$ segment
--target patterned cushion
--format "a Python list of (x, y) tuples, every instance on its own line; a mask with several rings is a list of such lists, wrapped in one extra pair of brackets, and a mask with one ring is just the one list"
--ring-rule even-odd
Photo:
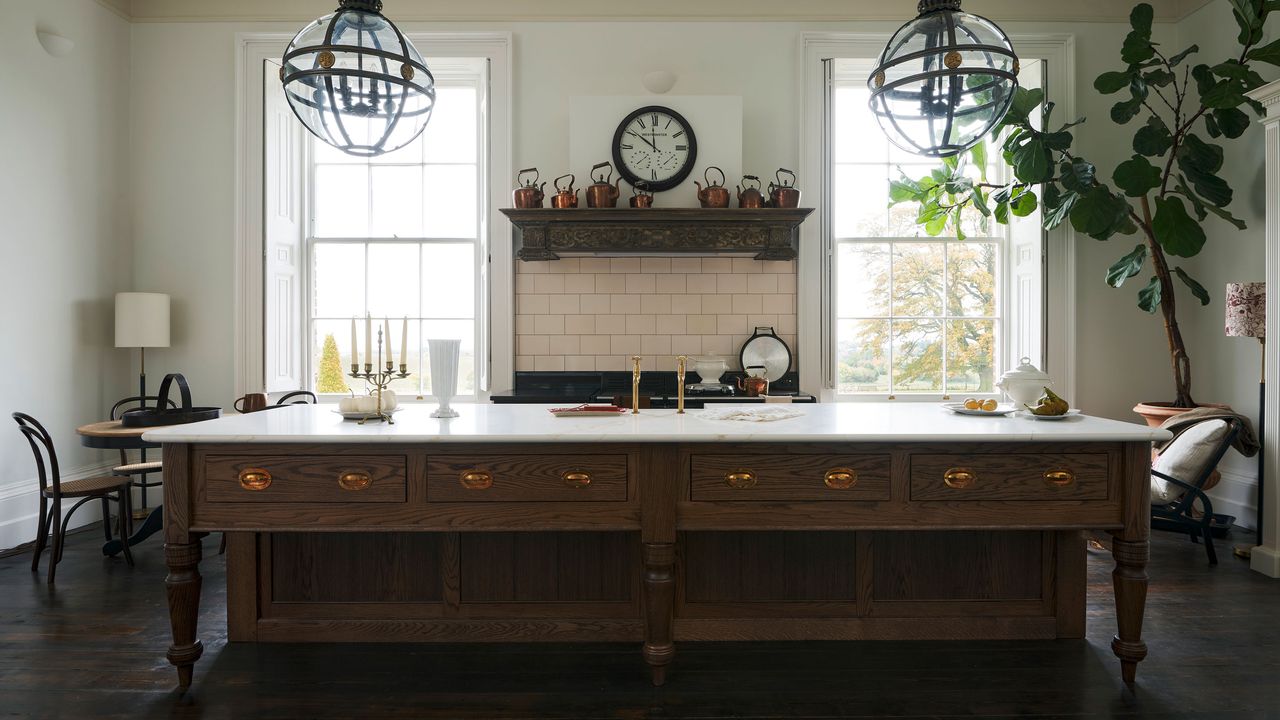
[[(1153, 464), (1153, 469), (1187, 483), (1194, 484), (1205, 470), (1228, 431), (1228, 422), (1221, 420), (1209, 420), (1195, 425), (1183, 432), (1157, 456)], [(1162, 505), (1176, 501), (1184, 493), (1181, 488), (1153, 474), (1151, 480), (1151, 504)]]

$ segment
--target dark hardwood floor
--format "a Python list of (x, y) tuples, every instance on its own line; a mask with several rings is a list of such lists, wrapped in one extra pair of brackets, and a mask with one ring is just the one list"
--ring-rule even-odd
[(0, 717), (135, 718), (662, 718), (1009, 717), (1166, 717), (1237, 718), (1280, 717), (1280, 582), (1253, 573), (1221, 543), (1222, 566), (1208, 568), (1202, 548), (1179, 536), (1154, 532), (1145, 636), (1151, 655), (1140, 667), (1136, 693), (1124, 690), (1108, 643), (1114, 630), (1109, 553), (1091, 552), (1088, 641), (682, 644), (665, 688), (651, 688), (637, 647), (630, 645), (261, 645), (225, 643), (225, 566), (216, 553), (217, 536), (207, 538), (201, 634), (207, 647), (190, 693), (175, 692), (175, 675), (163, 656), (168, 640), (162, 551), (155, 538), (134, 550), (137, 568), (100, 556), (97, 532), (72, 535), (54, 590), (29, 569), (29, 553), (0, 558)]

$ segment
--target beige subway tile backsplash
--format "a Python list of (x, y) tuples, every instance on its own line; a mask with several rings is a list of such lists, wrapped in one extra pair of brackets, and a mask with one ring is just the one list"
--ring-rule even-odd
[(795, 350), (797, 281), (794, 261), (761, 261), (743, 257), (630, 257), (622, 258), (567, 258), (555, 261), (516, 263), (516, 370), (621, 371), (631, 368), (630, 356), (643, 355), (643, 370), (674, 370), (676, 355), (722, 355), (735, 367), (739, 349), (756, 327), (772, 327)]

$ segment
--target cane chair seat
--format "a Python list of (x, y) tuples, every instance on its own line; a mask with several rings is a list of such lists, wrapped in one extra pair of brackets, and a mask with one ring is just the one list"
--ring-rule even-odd
[[(132, 483), (129, 477), (116, 475), (87, 478), (60, 482), (60, 493), (62, 497), (86, 497), (104, 494), (126, 488)], [(53, 487), (41, 491), (45, 497), (54, 497)]]

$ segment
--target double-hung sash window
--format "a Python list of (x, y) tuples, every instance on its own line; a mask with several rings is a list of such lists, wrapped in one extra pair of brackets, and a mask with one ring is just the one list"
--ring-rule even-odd
[[(903, 173), (916, 180), (928, 175), (941, 162), (903, 152), (888, 142), (867, 105), (866, 79), (875, 64), (871, 58), (830, 60), (829, 162), (830, 204), (827, 224), (833, 265), (832, 312), (835, 391), (842, 399), (940, 398), (997, 394), (994, 383), (1020, 352), (1034, 346), (1033, 359), (1040, 358), (1040, 234), (1037, 217), (1024, 218), (1012, 228), (968, 211), (962, 221), (963, 238), (949, 230), (932, 237), (917, 222), (918, 205), (889, 205), (889, 183)], [(986, 180), (993, 183), (1005, 182), (1009, 172), (1000, 157), (998, 143), (991, 140)], [(983, 174), (980, 168), (968, 167), (966, 173), (976, 178)]]
[[(396, 364), (405, 363), (409, 376), (390, 385), (403, 397), (431, 395), (426, 340), (436, 338), (461, 339), (458, 397), (478, 398), (486, 332), (483, 321), (487, 221), (486, 62), (482, 59), (427, 59), (436, 80), (437, 100), (431, 121), (418, 139), (398, 151), (367, 159), (347, 155), (310, 136), (307, 141), (308, 212), (305, 243), (308, 293), (306, 299), (307, 378), (311, 389), (324, 396), (364, 387), (350, 377), (352, 317), (357, 319), (360, 363), (377, 361), (363, 356), (365, 315), (374, 319), (374, 336), (388, 319), (392, 336), (384, 343), (382, 359), (393, 351)], [(406, 352), (402, 358), (402, 322), (407, 324)]]

